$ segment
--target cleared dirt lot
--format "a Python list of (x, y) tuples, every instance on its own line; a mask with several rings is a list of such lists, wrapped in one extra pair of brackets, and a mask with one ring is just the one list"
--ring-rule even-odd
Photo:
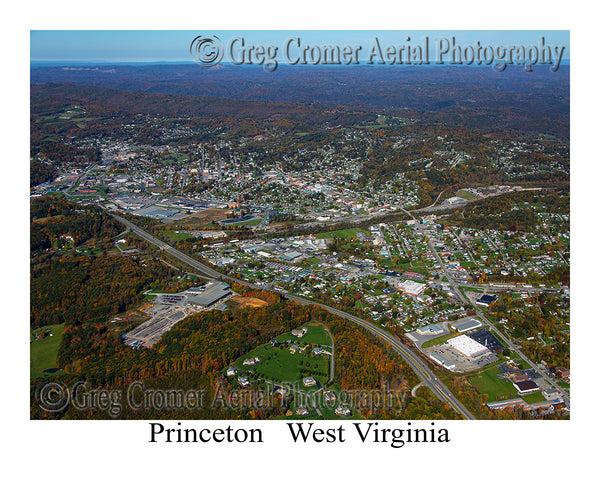
[(235, 295), (226, 302), (233, 308), (255, 308), (265, 306), (269, 304), (265, 301), (254, 297), (246, 297), (239, 295)]
[(233, 211), (230, 209), (219, 209), (211, 208), (186, 216), (184, 219), (178, 220), (175, 223), (179, 225), (188, 227), (201, 226), (208, 224), (214, 221), (220, 220), (226, 218), (227, 214), (231, 213)]

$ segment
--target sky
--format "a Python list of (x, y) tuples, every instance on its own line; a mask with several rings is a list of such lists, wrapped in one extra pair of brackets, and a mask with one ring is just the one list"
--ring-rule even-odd
[(178, 62), (191, 62), (190, 44), (197, 35), (218, 36), (226, 47), (235, 37), (243, 37), (247, 45), (277, 46), (282, 50), (289, 37), (299, 37), (303, 45), (362, 45), (365, 58), (376, 36), (382, 45), (420, 45), (428, 36), (432, 51), (437, 48), (440, 37), (450, 40), (455, 37), (457, 45), (477, 45), (478, 40), (484, 46), (538, 45), (543, 36), (546, 44), (566, 47), (562, 61), (569, 59), (570, 33), (565, 30), (506, 30), (502, 31), (486, 30), (450, 30), (438, 31), (428, 30), (406, 31), (378, 30), (268, 30), (209, 30), (203, 31), (178, 30), (30, 30), (30, 58), (31, 62), (96, 63)]

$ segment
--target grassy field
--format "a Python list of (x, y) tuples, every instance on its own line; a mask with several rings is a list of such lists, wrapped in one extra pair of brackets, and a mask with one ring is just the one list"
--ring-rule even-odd
[[(495, 367), (488, 369), (476, 376), (469, 378), (469, 382), (482, 394), (487, 394), (489, 402), (519, 397), (518, 393), (510, 380), (506, 379), (501, 379), (496, 376), (501, 371)], [(540, 402), (546, 400), (541, 392), (536, 392), (528, 395), (522, 396), (523, 400), (530, 404)]]
[(322, 232), (317, 234), (316, 237), (320, 239), (335, 238), (354, 238), (358, 232), (362, 232), (369, 235), (365, 230), (358, 228), (351, 228), (347, 229), (328, 232)]
[[(56, 360), (61, 340), (64, 324), (54, 325), (34, 330), (30, 336), (33, 341), (30, 345), (30, 378), (42, 377), (54, 373), (45, 370), (57, 369)], [(49, 335), (41, 339), (36, 339), (36, 335), (43, 331), (50, 332), (51, 336)]]
[(318, 345), (324, 345), (331, 346), (331, 340), (329, 336), (322, 325), (304, 325), (309, 330), (303, 337), (299, 339), (291, 334), (292, 333), (287, 333), (276, 338), (278, 342), (283, 343), (289, 340), (300, 343), (310, 344), (314, 343)]
[(477, 196), (471, 193), (464, 190), (459, 190), (456, 194), (456, 196), (462, 198), (466, 200), (472, 200), (478, 198)]
[(542, 393), (540, 392), (536, 392), (522, 397), (528, 404), (532, 404), (545, 401), (546, 400)]
[(510, 381), (505, 379), (500, 379), (495, 376), (501, 372), (498, 368), (494, 367), (486, 370), (478, 375), (469, 378), (469, 382), (478, 390), (480, 394), (487, 394), (489, 402), (513, 398), (518, 398), (518, 393)]
[(193, 236), (188, 233), (169, 230), (165, 230), (164, 233), (170, 238), (175, 241), (187, 239), (192, 237)]
[[(255, 349), (248, 354), (238, 359), (234, 364), (240, 372), (248, 371), (250, 366), (244, 366), (243, 362), (246, 358), (257, 357), (260, 359), (260, 363), (254, 367), (254, 370), (261, 379), (272, 381), (276, 383), (294, 383), (300, 381), (303, 377), (312, 376), (323, 384), (329, 380), (329, 373), (330, 357), (321, 355), (316, 357), (311, 356), (308, 348), (302, 353), (298, 352), (292, 354), (287, 346), (282, 348), (276, 347), (271, 347), (269, 343)], [(317, 390), (316, 386), (311, 389)]]
[[(248, 371), (251, 367), (242, 365), (246, 358), (256, 357), (260, 358), (260, 363), (254, 367), (254, 371), (260, 379), (277, 383), (290, 382), (297, 382), (307, 376), (312, 376), (323, 384), (329, 382), (331, 356), (327, 355), (312, 356), (310, 345), (302, 352), (291, 353), (289, 347), (285, 342), (292, 339), (291, 344), (296, 343), (300, 345), (305, 344), (309, 345), (313, 343), (323, 345), (331, 346), (331, 340), (329, 336), (321, 325), (307, 325), (308, 332), (300, 339), (287, 333), (276, 338), (282, 346), (273, 347), (269, 344), (262, 345), (240, 358), (234, 364), (240, 372)], [(311, 387), (307, 390), (316, 389), (316, 387)]]
[(307, 268), (320, 263), (323, 262), (323, 259), (316, 257), (312, 257), (302, 261), (299, 265)]
[[(322, 404), (319, 410), (322, 416), (318, 415), (314, 405), (308, 402), (307, 406), (310, 414), (306, 416), (299, 416), (295, 412), (298, 405), (307, 405), (303, 393), (310, 395), (319, 391), (319, 386), (304, 387), (301, 380), (309, 375), (316, 379), (324, 390), (316, 395), (322, 395), (324, 391), (331, 390), (337, 392), (338, 400), (340, 396), (340, 388), (336, 384), (328, 385), (330, 375), (331, 357), (327, 355), (312, 356), (310, 344), (314, 343), (332, 347), (332, 340), (322, 324), (311, 323), (304, 325), (309, 331), (300, 339), (291, 335), (291, 331), (276, 338), (280, 342), (293, 341), (289, 344), (281, 343), (273, 348), (270, 343), (264, 344), (236, 360), (233, 364), (238, 370), (238, 375), (229, 378), (233, 385), (237, 385), (236, 380), (238, 376), (244, 375), (252, 369), (253, 373), (249, 375), (251, 381), (264, 387), (271, 382), (279, 385), (287, 383), (295, 385), (294, 390), (298, 389), (294, 395), (295, 399), (291, 408), (292, 415), (283, 415), (275, 419), (308, 420), (321, 418), (328, 419), (361, 419), (360, 413), (352, 409), (350, 417), (339, 417), (334, 411), (336, 404)], [(302, 352), (291, 353), (288, 346), (293, 343), (310, 345)], [(242, 365), (244, 360), (252, 357), (258, 357), (260, 362), (254, 367)]]

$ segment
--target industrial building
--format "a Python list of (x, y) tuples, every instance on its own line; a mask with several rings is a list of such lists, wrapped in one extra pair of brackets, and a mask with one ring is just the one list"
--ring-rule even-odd
[(157, 206), (149, 206), (140, 209), (131, 213), (135, 215), (140, 216), (145, 216), (153, 218), (166, 218), (179, 213), (179, 210)]
[(481, 330), (472, 331), (466, 334), (471, 338), (477, 342), (485, 346), (493, 352), (499, 352), (504, 349), (504, 345), (487, 329), (479, 329)]
[(230, 287), (227, 283), (215, 281), (212, 281), (201, 287), (194, 287), (189, 289), (185, 292), (187, 303), (205, 308), (209, 307), (232, 294)]
[(294, 262), (299, 260), (302, 258), (303, 254), (299, 252), (290, 251), (283, 254), (279, 256), (280, 259), (286, 261), (290, 262)]
[(203, 308), (208, 308), (229, 297), (233, 293), (228, 284), (223, 282), (213, 281), (199, 287), (194, 287), (178, 294), (156, 294), (153, 307), (145, 311), (152, 317), (128, 333), (122, 336), (124, 343), (129, 346), (136, 347), (150, 347), (160, 340), (161, 336), (178, 322), (185, 318), (190, 314)]
[(462, 333), (481, 327), (482, 325), (481, 321), (474, 318), (465, 318), (455, 322), (450, 326), (458, 332)]
[(501, 400), (501, 401), (486, 403), (487, 407), (492, 410), (514, 408), (518, 407), (523, 408), (528, 405), (523, 399), (519, 398), (512, 398), (514, 399)]
[(562, 398), (555, 398), (533, 404), (529, 404), (521, 398), (514, 398), (511, 399), (487, 403), (487, 407), (492, 410), (503, 409), (514, 409), (518, 408), (523, 410), (525, 412), (530, 412), (538, 409), (555, 407), (563, 404)]
[(520, 395), (527, 395), (535, 392), (540, 390), (540, 387), (534, 382), (530, 380), (525, 381), (513, 383), (519, 394)]
[(445, 368), (449, 370), (454, 370), (456, 366), (456, 365), (449, 360), (447, 359), (443, 356), (435, 352), (433, 352), (429, 355), (432, 360), (441, 365)]

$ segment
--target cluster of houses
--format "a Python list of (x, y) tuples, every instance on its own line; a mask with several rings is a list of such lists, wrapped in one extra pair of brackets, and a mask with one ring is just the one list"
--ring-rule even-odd
[[(245, 371), (240, 371), (236, 366), (232, 365), (227, 368), (226, 373), (227, 377), (233, 377), (237, 376), (237, 383), (243, 387), (250, 387), (253, 383), (247, 375)], [(304, 388), (316, 387), (320, 389), (322, 388), (316, 379), (312, 376), (307, 376), (302, 379), (302, 384)], [(324, 400), (330, 407), (334, 406), (337, 399), (337, 395), (334, 391), (330, 390), (324, 392)], [(300, 406), (295, 409), (287, 411), (289, 416), (295, 414), (299, 416), (305, 416), (311, 413), (306, 406)], [(254, 367), (260, 363), (260, 358), (256, 356), (251, 356), (243, 359), (243, 365), (249, 367)], [(336, 405), (335, 412), (337, 416), (347, 416), (351, 415), (351, 411), (347, 406), (341, 405)], [(301, 347), (296, 343), (293, 343), (290, 339), (287, 343), (291, 343), (290, 348), (290, 353), (293, 354), (297, 351), (303, 351), (310, 346), (308, 345)], [(320, 346), (317, 346), (312, 349), (311, 353), (315, 355), (326, 354), (331, 355), (331, 352)], [(308, 332), (308, 328), (304, 327), (300, 329), (295, 329), (291, 332), (294, 337), (301, 338)], [(274, 347), (280, 344), (275, 338), (269, 343)], [(277, 387), (274, 392), (285, 393), (281, 387)]]

